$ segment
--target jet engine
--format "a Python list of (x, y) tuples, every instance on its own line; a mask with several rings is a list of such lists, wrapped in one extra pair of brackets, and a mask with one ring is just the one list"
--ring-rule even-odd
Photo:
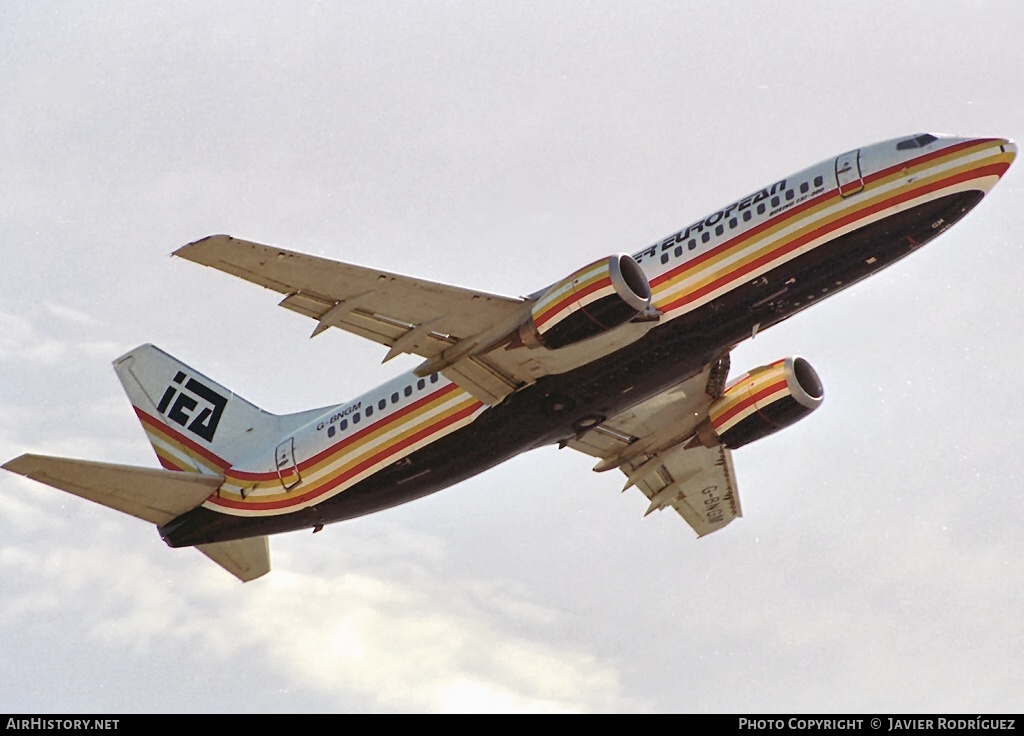
[(823, 386), (817, 374), (808, 362), (800, 357), (789, 357), (752, 370), (729, 384), (709, 409), (709, 418), (698, 427), (697, 438), (706, 448), (721, 444), (733, 450), (774, 433), (808, 415), (821, 404), (824, 394)]
[(531, 317), (519, 328), (519, 335), (525, 347), (558, 349), (604, 333), (631, 320), (650, 306), (651, 288), (646, 276), (637, 262), (630, 255), (620, 254), (602, 259), (580, 269), (548, 289), (537, 299), (531, 311)]

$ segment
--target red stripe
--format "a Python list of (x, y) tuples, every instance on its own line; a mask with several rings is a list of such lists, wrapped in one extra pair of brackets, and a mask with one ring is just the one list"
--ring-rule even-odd
[(726, 423), (730, 419), (737, 414), (766, 397), (776, 392), (781, 388), (786, 388), (786, 381), (784, 376), (781, 380), (763, 389), (755, 394), (748, 395), (748, 397), (725, 412), (716, 419), (715, 426), (720, 426)]
[[(457, 384), (451, 383), (438, 390), (404, 407), (395, 413), (368, 424), (361, 430), (343, 439), (314, 456), (300, 463), (298, 467), (300, 473), (308, 469), (340, 451), (347, 446), (362, 439), (384, 426), (394, 423), (438, 398), (458, 389)], [(278, 480), (277, 471), (261, 472), (254, 472), (231, 469), (229, 480), (259, 481)]]
[(650, 281), (652, 289), (665, 282), (731, 249), (737, 244), (779, 224), (783, 221), (794, 217), (830, 198), (834, 198), (837, 194), (835, 190), (827, 190), (816, 197), (778, 215), (730, 239), (695, 258), (687, 261)]
[(844, 184), (840, 184), (838, 190), (841, 197), (861, 190), (865, 187), (865, 183), (863, 179), (859, 178), (857, 180), (851, 181)]
[(995, 142), (1000, 139), (988, 138), (984, 139), (972, 139), (952, 146), (927, 153), (905, 162), (898, 163), (864, 178), (865, 183), (872, 183), (904, 169), (917, 166), (942, 157), (977, 146), (984, 146)]
[(534, 319), (535, 326), (539, 329), (548, 321), (554, 317), (572, 302), (577, 301), (599, 289), (604, 288), (612, 283), (609, 275), (598, 281), (594, 282), (589, 286), (581, 291), (571, 290), (568, 295)]
[(157, 456), (160, 463), (164, 468), (169, 470), (181, 472), (187, 472), (185, 468), (179, 467), (173, 463), (162, 456), (158, 452)]
[(133, 405), (136, 413), (141, 422), (151, 427), (158, 432), (180, 443), (197, 454), (206, 459), (222, 470), (229, 468), (231, 464), (208, 449), (201, 446), (192, 440), (186, 437), (162, 421), (149, 415), (138, 407)]
[(476, 403), (436, 424), (419, 431), (368, 458), (336, 477), (300, 495), (290, 498), (266, 502), (253, 502), (237, 501), (233, 499), (211, 497), (210, 501), (216, 505), (243, 510), (275, 510), (297, 505), (318, 498), (366, 469), (446, 427), (471, 415), (483, 403)]
[(745, 275), (823, 235), (917, 196), (944, 188), (950, 185), (991, 175), (1001, 176), (1009, 166), (1005, 163), (996, 163), (961, 173), (939, 181), (897, 194), (891, 198), (848, 214), (799, 237), (736, 269), (693, 292), (682, 296), (661, 308), (666, 312), (677, 309), (710, 293), (730, 282)]
[[(696, 267), (730, 249), (740, 242), (791, 219), (828, 199), (837, 197), (838, 189), (829, 189), (821, 194), (754, 227), (719, 245), (696, 258), (686, 261), (675, 268), (656, 277), (650, 281), (652, 289), (686, 271)], [(998, 139), (982, 139), (963, 142), (937, 151), (931, 152), (905, 162), (899, 163), (863, 178), (865, 185), (875, 182), (903, 169), (917, 166), (965, 149), (994, 142)]]

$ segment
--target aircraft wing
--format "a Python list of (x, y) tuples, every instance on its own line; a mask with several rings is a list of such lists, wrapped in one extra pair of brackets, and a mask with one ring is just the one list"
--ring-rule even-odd
[(480, 400), (494, 406), (508, 395), (546, 375), (564, 372), (619, 349), (643, 337), (658, 322), (649, 320), (634, 321), (587, 340), (555, 350), (532, 350), (522, 346), (517, 337), (519, 327), (530, 318), (535, 299), (505, 297), (353, 265), (221, 235), (214, 235), (186, 245), (173, 253), (179, 257), (229, 273), (284, 295), (279, 305), (317, 320), (313, 336), (333, 326), (390, 347), (384, 361), (404, 352), (427, 358), (414, 372), (421, 377), (438, 371)]
[(568, 446), (601, 459), (594, 469), (602, 471), (618, 467), (627, 477), (626, 488), (636, 485), (651, 500), (647, 513), (667, 507), (674, 508), (700, 537), (716, 531), (742, 515), (730, 450), (720, 446), (710, 449), (699, 445), (688, 447), (697, 427), (708, 415), (708, 409), (728, 370), (727, 360), (723, 359), (692, 378), (608, 420), (568, 442)]
[(390, 347), (385, 361), (405, 351), (428, 359), (424, 373), (442, 370), (446, 376), (483, 400), (493, 404), (533, 377), (511, 361), (495, 361), (486, 353), (511, 334), (528, 315), (530, 302), (438, 283), (344, 263), (238, 239), (225, 235), (214, 235), (189, 244), (173, 252), (179, 257), (229, 273), (284, 295), (279, 305), (317, 320), (313, 336), (333, 326)]

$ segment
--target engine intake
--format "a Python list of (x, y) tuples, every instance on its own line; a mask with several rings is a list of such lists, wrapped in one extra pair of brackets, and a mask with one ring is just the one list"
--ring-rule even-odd
[(711, 405), (708, 419), (698, 427), (697, 437), (701, 444), (710, 447), (720, 444), (730, 449), (735, 449), (776, 432), (805, 417), (820, 406), (824, 396), (823, 386), (817, 374), (808, 362), (800, 357), (789, 357), (752, 370), (727, 386), (722, 396)]
[(626, 253), (602, 259), (580, 269), (548, 289), (535, 302), (529, 319), (520, 327), (519, 336), (525, 346), (535, 348), (558, 349), (604, 333), (629, 321), (648, 308), (651, 300), (651, 288), (645, 274), (637, 262)]

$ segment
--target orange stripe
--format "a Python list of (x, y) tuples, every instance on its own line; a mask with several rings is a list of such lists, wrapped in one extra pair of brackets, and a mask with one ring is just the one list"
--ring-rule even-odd
[[(340, 440), (319, 453), (299, 463), (298, 468), (301, 473), (307, 471), (327, 460), (336, 458), (342, 451), (364, 440), (370, 435), (389, 429), (401, 420), (407, 420), (413, 412), (418, 414), (426, 405), (436, 402), (458, 388), (457, 384), (451, 383), (393, 413), (367, 424), (363, 429)], [(266, 471), (248, 471), (232, 468), (227, 478), (229, 482), (242, 481), (239, 485), (245, 485), (252, 482), (267, 481), (280, 482), (276, 470)]]
[[(650, 281), (653, 290), (665, 282), (673, 280), (681, 274), (733, 249), (736, 245), (768, 230), (781, 226), (807, 211), (832, 199), (840, 199), (837, 189), (831, 189), (791, 209), (787, 210), (719, 245), (693, 259), (688, 260), (671, 270), (659, 275)], [(916, 168), (940, 158), (950, 157), (969, 148), (985, 146), (997, 141), (997, 139), (984, 139), (980, 141), (969, 141), (928, 153), (905, 162), (898, 163), (863, 178), (866, 185), (878, 183), (893, 175), (902, 173), (904, 169)]]
[(992, 175), (1000, 176), (1010, 165), (1002, 162), (967, 170), (961, 173), (908, 191), (904, 190), (889, 198), (872, 205), (838, 217), (803, 235), (780, 244), (769, 252), (736, 268), (711, 282), (660, 307), (664, 311), (671, 311), (682, 307), (761, 267), (801, 247), (807, 243), (828, 233), (900, 203), (921, 195), (936, 191), (955, 184)]
[(229, 468), (231, 464), (208, 449), (203, 447), (166, 424), (162, 421), (151, 416), (138, 407), (133, 406), (138, 417), (143, 424), (154, 430), (156, 434), (167, 440), (178, 443), (187, 454), (194, 453), (222, 470)]
[(784, 376), (782, 379), (761, 390), (754, 394), (749, 395), (738, 404), (730, 408), (715, 418), (714, 425), (716, 428), (728, 422), (728, 420), (752, 405), (756, 405), (761, 400), (777, 392), (788, 387)]
[(211, 496), (209, 502), (215, 505), (242, 510), (278, 510), (306, 503), (320, 497), (379, 462), (391, 457), (402, 450), (458, 421), (470, 416), (481, 406), (482, 402), (477, 401), (467, 407), (442, 421), (429, 426), (381, 450), (331, 479), (294, 497), (269, 502), (249, 501), (237, 501), (233, 499)]
[(565, 309), (568, 309), (573, 303), (578, 301), (596, 290), (605, 288), (611, 284), (611, 279), (609, 275), (606, 275), (597, 281), (593, 282), (583, 290), (579, 291), (571, 289), (568, 294), (555, 304), (534, 317), (534, 324), (539, 329), (546, 323), (552, 319)]

